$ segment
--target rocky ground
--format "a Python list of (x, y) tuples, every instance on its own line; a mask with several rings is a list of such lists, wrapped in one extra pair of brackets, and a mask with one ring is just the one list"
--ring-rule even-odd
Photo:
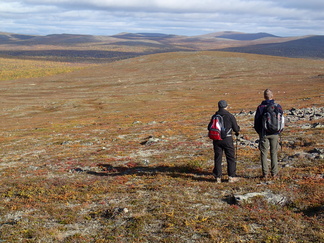
[[(219, 53), (177, 53), (170, 56), (156, 55), (78, 71), (74, 73), (35, 79), (6, 80), (1, 83), (2, 96), (1, 117), (0, 204), (0, 240), (10, 242), (285, 242), (320, 242), (324, 240), (323, 225), (323, 124), (324, 106), (322, 100), (323, 80), (317, 76), (323, 66), (321, 62), (312, 62), (301, 60)], [(254, 110), (260, 100), (262, 91), (269, 81), (273, 81), (276, 97), (285, 109), (286, 126), (281, 139), (282, 148), (279, 152), (280, 175), (278, 179), (265, 181), (260, 178), (261, 173), (257, 137), (253, 129)], [(228, 183), (225, 160), (222, 183), (217, 184), (211, 174), (213, 163), (212, 143), (207, 136), (207, 124), (219, 99), (227, 99), (242, 129), (237, 146), (239, 183)], [(215, 90), (215, 83), (222, 92)]]

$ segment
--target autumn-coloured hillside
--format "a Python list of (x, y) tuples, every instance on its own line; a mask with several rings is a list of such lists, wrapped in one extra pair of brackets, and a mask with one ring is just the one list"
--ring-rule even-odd
[(69, 34), (55, 34), (43, 36), (26, 35), (0, 32), (0, 57), (21, 59), (63, 62), (84, 63), (106, 63), (150, 54), (186, 51), (208, 51), (212, 50), (236, 52), (286, 57), (316, 59), (324, 59), (323, 41), (324, 37), (319, 35), (309, 36), (281, 37), (266, 33), (246, 33), (225, 31), (196, 36), (185, 36), (156, 33), (121, 33), (110, 36), (100, 36)]
[[(175, 52), (147, 55), (105, 64), (92, 65), (71, 63), (54, 64), (44, 60), (40, 66), (37, 61), (17, 60), (15, 69), (27, 72), (16, 78), (6, 72), (0, 81), (1, 97), (0, 144), (1, 148), (0, 167), (0, 211), (0, 241), (10, 242), (320, 242), (324, 240), (323, 223), (323, 156), (324, 142), (323, 117), (324, 61), (223, 52)], [(279, 153), (280, 163), (279, 178), (273, 182), (260, 179), (261, 171), (257, 146), (257, 136), (252, 127), (254, 110), (262, 100), (262, 93), (265, 88), (271, 88), (275, 94), (275, 99), (284, 107), (287, 123), (282, 138), (282, 149)], [(213, 164), (212, 143), (206, 136), (206, 127), (219, 99), (227, 100), (242, 129), (237, 143), (239, 183), (229, 183), (225, 167), (222, 183), (217, 184), (211, 175)], [(237, 201), (250, 193), (255, 193), (251, 200)], [(46, 64), (50, 71), (45, 73)]]

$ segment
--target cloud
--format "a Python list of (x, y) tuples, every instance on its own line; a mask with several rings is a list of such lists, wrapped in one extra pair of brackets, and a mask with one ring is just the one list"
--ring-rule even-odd
[(287, 0), (283, 1), (277, 0), (278, 4), (286, 8), (292, 8), (297, 9), (310, 10), (315, 11), (322, 12), (324, 8), (324, 1), (320, 0), (309, 0), (305, 1), (301, 0)]
[(121, 32), (156, 32), (174, 34), (194, 35), (226, 30), (232, 30), (246, 32), (266, 32), (284, 36), (293, 35), (324, 34), (323, 26), (324, 22), (324, 1), (320, 0), (297, 1), (292, 0), (210, 0), (93, 0), (3, 0), (0, 3), (0, 21), (1, 27), (0, 31), (41, 34), (64, 33), (95, 34), (109, 35)]
[(213, 13), (217, 12), (230, 13), (253, 13), (260, 9), (269, 10), (269, 7), (275, 7), (274, 2), (265, 0), (229, 0), (225, 1), (221, 0), (176, 0), (178, 1), (170, 0), (118, 0), (120, 1), (112, 0), (25, 0), (25, 4), (32, 4), (37, 6), (46, 5), (50, 5), (59, 7), (63, 9), (77, 9), (98, 10), (98, 9), (107, 11), (148, 12), (187, 13)]
[(63, 9), (79, 9), (95, 10), (118, 11), (151, 12), (185, 13), (212, 13), (216, 12), (231, 13), (249, 13), (253, 14), (262, 10), (263, 15), (267, 15), (267, 12), (272, 10), (279, 11), (282, 13), (289, 12), (293, 9), (298, 10), (303, 10), (310, 9), (314, 11), (322, 11), (324, 7), (324, 1), (320, 0), (297, 1), (295, 0), (229, 0), (226, 1), (222, 0), (155, 0), (76, 0), (26, 0), (21, 2), (35, 6), (50, 5), (59, 7)]

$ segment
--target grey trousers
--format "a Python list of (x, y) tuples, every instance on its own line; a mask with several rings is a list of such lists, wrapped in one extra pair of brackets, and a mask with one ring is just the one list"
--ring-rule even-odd
[(270, 147), (271, 168), (271, 174), (272, 176), (276, 176), (278, 172), (278, 159), (277, 155), (279, 144), (279, 135), (267, 135), (265, 136), (260, 138), (260, 142), (259, 147), (261, 154), (261, 160), (262, 170), (263, 176), (267, 176), (269, 173), (268, 163), (267, 156), (269, 148)]

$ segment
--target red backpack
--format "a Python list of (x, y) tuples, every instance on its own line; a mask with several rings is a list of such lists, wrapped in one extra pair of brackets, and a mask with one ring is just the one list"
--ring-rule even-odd
[(211, 121), (209, 124), (208, 129), (208, 137), (213, 140), (223, 140), (225, 137), (226, 139), (226, 134), (222, 115), (216, 114), (212, 116)]

